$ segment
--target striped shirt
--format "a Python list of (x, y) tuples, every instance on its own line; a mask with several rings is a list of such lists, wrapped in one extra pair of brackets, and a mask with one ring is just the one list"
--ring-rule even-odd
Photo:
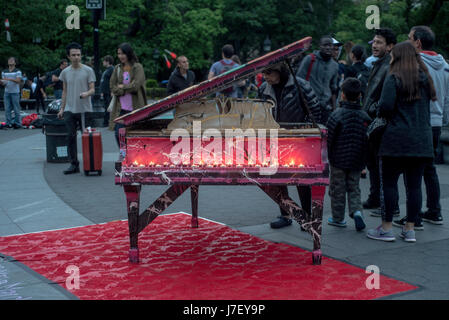
[[(22, 79), (22, 74), (20, 70), (16, 68), (12, 71), (9, 71), (9, 69), (2, 71), (2, 79), (14, 79), (18, 78)], [(6, 83), (5, 89), (5, 93), (20, 93), (20, 83), (18, 83), (11, 81), (4, 81), (5, 85)]]

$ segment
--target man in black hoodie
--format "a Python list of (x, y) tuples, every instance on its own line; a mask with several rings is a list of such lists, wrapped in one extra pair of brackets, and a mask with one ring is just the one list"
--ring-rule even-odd
[[(304, 110), (304, 103), (295, 84), (294, 75), (290, 74), (286, 66), (281, 64), (269, 68), (263, 71), (265, 81), (259, 89), (259, 98), (265, 100), (269, 99), (275, 101), (275, 107), (273, 111), (273, 116), (277, 122), (287, 122), (294, 123), (309, 122), (311, 119)], [(308, 82), (298, 77), (296, 77), (305, 100), (313, 117), (318, 124), (321, 120), (321, 111), (320, 104), (312, 88)], [(311, 188), (308, 186), (300, 186), (298, 189), (301, 205), (306, 212), (310, 213), (311, 207)], [(281, 215), (274, 221), (270, 223), (270, 227), (275, 229), (285, 227), (292, 224), (292, 219), (289, 218), (288, 213), (281, 209)], [(288, 190), (285, 185), (281, 191), (288, 196)]]
[[(377, 115), (378, 108), (377, 106), (381, 96), (384, 81), (389, 71), (391, 57), (389, 53), (396, 43), (396, 37), (392, 30), (388, 28), (376, 29), (372, 45), (373, 56), (379, 58), (373, 65), (369, 79), (363, 103), (364, 109), (373, 120)], [(380, 207), (380, 183), (379, 166), (378, 153), (380, 141), (370, 141), (369, 146), (367, 163), (367, 167), (369, 171), (370, 187), (370, 194), (368, 198), (363, 204), (364, 209), (376, 209)], [(381, 216), (380, 211), (371, 215)]]
[(167, 87), (167, 91), (168, 95), (170, 95), (183, 90), (193, 85), (195, 81), (195, 75), (189, 68), (189, 62), (186, 56), (179, 56), (177, 59), (177, 66), (170, 76)]

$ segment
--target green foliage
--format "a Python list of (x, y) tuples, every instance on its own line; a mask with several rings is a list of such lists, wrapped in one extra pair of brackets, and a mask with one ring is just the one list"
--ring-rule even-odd
[[(368, 48), (367, 42), (373, 39), (374, 30), (370, 30), (365, 27), (365, 22), (368, 16), (365, 12), (367, 5), (377, 5), (380, 9), (380, 27), (390, 27), (396, 34), (398, 43), (399, 42), (408, 40), (408, 34), (411, 28), (416, 25), (429, 25), (434, 31), (437, 37), (436, 50), (440, 52), (447, 57), (449, 52), (449, 22), (447, 18), (449, 13), (449, 3), (436, 0), (398, 0), (394, 1), (374, 0), (362, 0), (360, 1), (354, 1), (354, 4), (340, 11), (335, 22), (335, 30), (339, 30), (336, 34), (336, 38), (341, 42), (351, 41), (355, 43), (364, 45)], [(441, 7), (436, 4), (440, 3)]]
[(167, 90), (164, 88), (147, 88), (146, 90), (147, 98), (150, 99), (158, 99), (163, 98), (167, 96)]
[[(165, 48), (179, 55), (186, 55), (189, 59), (191, 68), (206, 75), (210, 65), (221, 57), (221, 47), (227, 43), (233, 44), (243, 63), (264, 54), (263, 43), (267, 36), (271, 42), (271, 50), (275, 50), (287, 44), (307, 36), (313, 36), (315, 49), (320, 35), (333, 34), (340, 42), (350, 41), (368, 46), (367, 42), (373, 38), (373, 30), (369, 30), (364, 26), (368, 15), (365, 11), (368, 5), (378, 5), (380, 9), (380, 25), (391, 28), (397, 33), (398, 41), (406, 40), (410, 28), (415, 25), (430, 25), (437, 35), (436, 50), (448, 57), (449, 45), (449, 2), (441, 0), (328, 0), (306, 1), (272, 0), (107, 0), (106, 20), (99, 20), (100, 56), (111, 55), (115, 57), (118, 45), (123, 42), (130, 42), (145, 70), (146, 77), (159, 80), (167, 80), (177, 63), (164, 52)], [(69, 42), (76, 41), (83, 45), (84, 58), (93, 56), (93, 38), (92, 11), (85, 9), (85, 0), (16, 0), (0, 2), (0, 16), (2, 20), (9, 19), (12, 42), (6, 42), (5, 31), (2, 23), (0, 37), (0, 64), (6, 67), (7, 56), (16, 56), (19, 60), (19, 67), (30, 76), (56, 69), (60, 59), (66, 57), (65, 47)], [(65, 24), (68, 15), (65, 8), (70, 5), (76, 5), (80, 10), (80, 30), (67, 29)], [(170, 70), (165, 66), (164, 53), (172, 63)], [(153, 55), (156, 48), (160, 54), (156, 60)], [(40, 44), (32, 40), (40, 37)]]
[(158, 83), (157, 80), (153, 79), (147, 79), (146, 82), (146, 88), (156, 88), (158, 87)]

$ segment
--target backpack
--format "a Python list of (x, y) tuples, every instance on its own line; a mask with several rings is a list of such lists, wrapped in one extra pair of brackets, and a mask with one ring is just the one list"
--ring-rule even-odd
[(312, 69), (313, 66), (316, 60), (316, 58), (315, 54), (311, 53), (310, 55), (311, 57), (311, 61), (309, 65), (308, 71), (306, 77), (305, 81), (309, 81)]
[(31, 125), (31, 123), (37, 119), (38, 119), (38, 115), (35, 113), (31, 113), (33, 114), (28, 115), (23, 118), (22, 119), (22, 126), (26, 126), (27, 127)]
[[(229, 64), (224, 61), (225, 60), (221, 60), (219, 61), (222, 67), (222, 69), (220, 73), (221, 74), (225, 73), (232, 69), (236, 67), (237, 63), (236, 63), (233, 61), (230, 63)], [(221, 91), (221, 93), (227, 96), (231, 94), (232, 94), (233, 90), (234, 90), (234, 86), (231, 86)]]

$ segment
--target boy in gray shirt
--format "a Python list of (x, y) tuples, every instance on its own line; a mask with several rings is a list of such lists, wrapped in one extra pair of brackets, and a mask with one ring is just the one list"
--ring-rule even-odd
[(61, 107), (57, 117), (65, 120), (68, 135), (67, 136), (68, 152), (71, 165), (63, 174), (71, 174), (79, 172), (79, 162), (77, 156), (77, 126), (81, 121), (82, 114), (88, 112), (92, 112), (91, 100), (89, 97), (95, 93), (95, 84), (96, 78), (93, 69), (81, 63), (81, 51), (82, 47), (77, 43), (72, 43), (67, 46), (66, 51), (71, 65), (62, 71), (59, 78), (63, 83), (63, 89)]

